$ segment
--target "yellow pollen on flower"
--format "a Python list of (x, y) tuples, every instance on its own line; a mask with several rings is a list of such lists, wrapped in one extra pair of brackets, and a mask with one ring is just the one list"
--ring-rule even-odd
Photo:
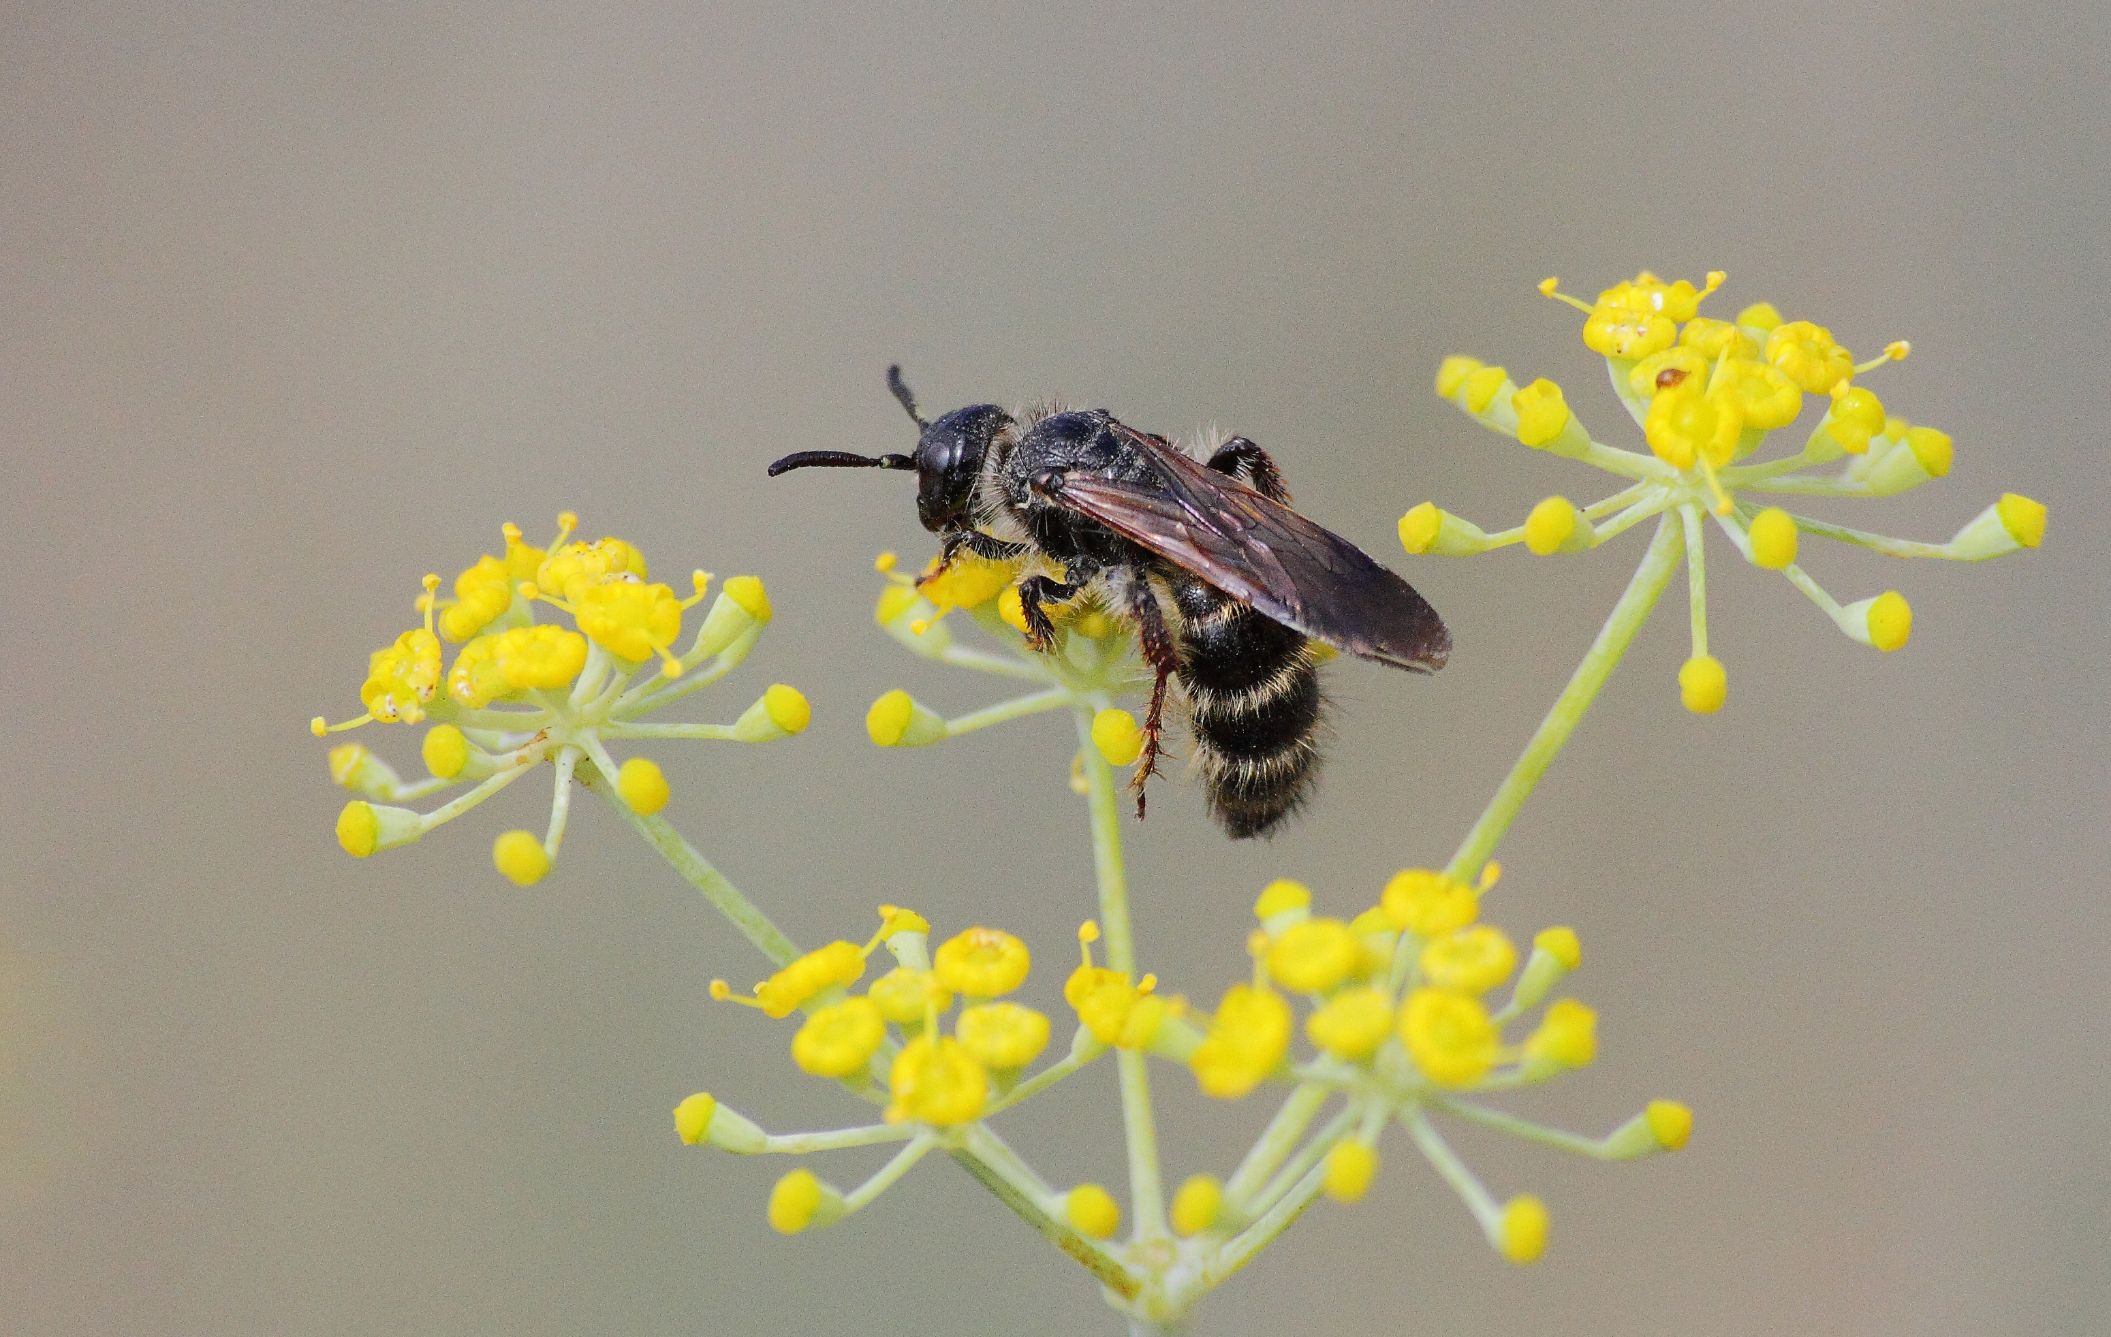
[(1170, 1221), (1175, 1232), (1187, 1238), (1204, 1232), (1215, 1224), (1221, 1212), (1223, 1203), (1223, 1186), (1216, 1177), (1205, 1174), (1196, 1174), (1183, 1181), (1173, 1197), (1170, 1209)]
[(886, 574), (893, 571), (898, 564), (897, 554), (890, 550), (884, 550), (876, 555), (873, 565), (874, 571), (881, 574)]
[(1644, 1117), (1651, 1132), (1660, 1146), (1667, 1151), (1680, 1150), (1688, 1143), (1693, 1123), (1693, 1114), (1689, 1107), (1679, 1102), (1659, 1099), (1648, 1102), (1644, 1112)]
[(1719, 711), (1726, 702), (1727, 690), (1727, 676), (1725, 666), (1712, 655), (1690, 657), (1679, 670), (1678, 681), (1682, 704), (1694, 714), (1711, 714)]
[(1284, 987), (1298, 993), (1324, 993), (1338, 986), (1358, 968), (1362, 959), (1362, 945), (1347, 923), (1334, 918), (1311, 918), (1287, 927), (1268, 947), (1266, 960), (1269, 974)]
[(1803, 390), (1810, 393), (1823, 393), (1854, 372), (1852, 353), (1835, 342), (1829, 329), (1807, 321), (1794, 321), (1781, 324), (1768, 333), (1765, 350), (1765, 359), (1776, 366)]
[(1550, 926), (1535, 935), (1533, 944), (1536, 949), (1545, 952), (1556, 960), (1565, 970), (1573, 971), (1581, 966), (1580, 938), (1572, 928), (1565, 926)]
[(1346, 1204), (1359, 1201), (1366, 1195), (1379, 1167), (1379, 1157), (1374, 1148), (1353, 1140), (1338, 1143), (1328, 1152), (1323, 1173), (1323, 1189), (1332, 1200)]
[(1753, 518), (1749, 530), (1751, 561), (1762, 569), (1780, 570), (1794, 563), (1798, 552), (1798, 528), (1793, 518), (1782, 509), (1769, 507)]
[(2045, 505), (2021, 494), (2004, 493), (1996, 503), (1996, 514), (2007, 533), (2023, 548), (2037, 548), (2042, 544), (2046, 531), (2048, 512)]
[(485, 554), (455, 578), (453, 585), (455, 601), (439, 614), (437, 626), (440, 634), (450, 641), (463, 641), (481, 631), (511, 606), (516, 582), (508, 561)]
[(699, 1092), (683, 1099), (672, 1112), (678, 1137), (686, 1145), (694, 1146), (703, 1143), (707, 1136), (717, 1108), (717, 1101), (709, 1093)]
[(1565, 498), (1551, 495), (1535, 505), (1528, 516), (1525, 526), (1526, 547), (1535, 555), (1546, 556), (1575, 548), (1574, 540), (1588, 533), (1588, 528), (1577, 508)]
[(766, 712), (774, 723), (787, 734), (797, 735), (807, 728), (811, 719), (811, 708), (807, 698), (795, 688), (779, 682), (767, 688), (763, 700)]
[(1099, 1184), (1085, 1183), (1074, 1187), (1064, 1197), (1064, 1213), (1066, 1221), (1081, 1234), (1094, 1239), (1109, 1239), (1116, 1233), (1120, 1219), (1119, 1206), (1109, 1192)]
[(625, 760), (619, 768), (616, 778), (617, 792), (634, 811), (647, 816), (656, 814), (665, 808), (671, 796), (670, 787), (660, 767), (648, 757), (635, 756)]
[(985, 558), (963, 552), (941, 570), (937, 558), (927, 566), (916, 587), (919, 593), (935, 605), (941, 616), (955, 608), (973, 608), (998, 597), (1003, 590), (1011, 587), (1018, 572), (1018, 562)]
[(1502, 930), (1483, 923), (1431, 940), (1424, 948), (1420, 960), (1423, 980), (1433, 987), (1454, 992), (1477, 995), (1490, 990), (1508, 978), (1516, 965), (1516, 950)]
[(1583, 327), (1582, 340), (1591, 350), (1611, 359), (1639, 359), (1672, 346), (1676, 335), (1675, 321), (1655, 311), (1608, 303), (1603, 300), (1591, 309)]
[(1304, 884), (1288, 879), (1275, 879), (1264, 888), (1254, 903), (1253, 912), (1256, 919), (1265, 922), (1278, 916), (1309, 908), (1313, 896)]
[(878, 1005), (868, 997), (853, 997), (816, 1009), (801, 1026), (792, 1041), (791, 1054), (796, 1066), (809, 1074), (831, 1078), (843, 1078), (862, 1070), (886, 1037), (886, 1022)]
[(1679, 345), (1693, 349), (1711, 360), (1725, 353), (1734, 358), (1749, 358), (1758, 355), (1759, 346), (1735, 323), (1705, 318), (1693, 318), (1685, 324), (1679, 333)]
[(327, 763), (332, 782), (343, 787), (355, 787), (358, 776), (371, 765), (379, 763), (379, 759), (364, 744), (348, 742), (331, 747), (327, 755)]
[(1156, 981), (1148, 975), (1140, 984), (1132, 984), (1127, 974), (1094, 966), (1089, 945), (1099, 938), (1098, 925), (1088, 920), (1079, 929), (1082, 962), (1066, 979), (1063, 994), (1083, 1025), (1100, 1043), (1133, 1049), (1148, 1043), (1163, 1014), (1145, 1015), (1144, 1003), (1156, 1001), (1146, 998)]
[(591, 543), (555, 542), (530, 579), (540, 591), (551, 593), (555, 599), (576, 600), (588, 586), (610, 577), (627, 578), (643, 582), (649, 573), (644, 557), (635, 547), (618, 538), (606, 537)]
[(1879, 398), (1864, 388), (1842, 384), (1833, 390), (1833, 401), (1825, 422), (1827, 433), (1849, 454), (1861, 454), (1867, 451), (1871, 440), (1884, 429), (1888, 416)]
[(934, 969), (940, 982), (955, 993), (982, 998), (998, 997), (1020, 987), (1030, 970), (1030, 954), (1024, 942), (1006, 931), (977, 926), (969, 928), (940, 944), (934, 955)]
[(342, 849), (354, 858), (365, 858), (375, 853), (379, 845), (379, 822), (374, 806), (363, 800), (352, 800), (342, 808), (335, 824), (335, 835)]
[(1912, 628), (1912, 611), (1908, 601), (1895, 590), (1880, 594), (1869, 606), (1866, 617), (1870, 643), (1880, 651), (1889, 652), (1902, 648), (1909, 640)]
[(1786, 426), (1795, 421), (1802, 411), (1802, 392), (1791, 379), (1774, 366), (1761, 362), (1738, 358), (1725, 362), (1720, 379), (1719, 392), (1726, 394), (1739, 411), (1743, 427), (1767, 431)]
[(1353, 1062), (1365, 1062), (1375, 1053), (1392, 1030), (1395, 1014), (1394, 1002), (1384, 990), (1371, 986), (1340, 990), (1307, 1017), (1305, 1028), (1307, 1036), (1316, 1047), (1333, 1056)]
[(727, 579), (722, 588), (724, 595), (746, 612), (758, 623), (768, 623), (774, 617), (773, 608), (764, 583), (757, 577), (750, 575), (738, 575)]
[(449, 697), (462, 706), (478, 709), (515, 690), (499, 667), (496, 656), (498, 637), (486, 634), (471, 640), (457, 651), (454, 663), (448, 672), (447, 685)]
[(907, 966), (899, 966), (872, 982), (867, 993), (887, 1020), (906, 1027), (922, 1023), (927, 1016), (945, 1012), (952, 1004), (952, 995), (931, 971)]
[(878, 624), (885, 626), (897, 620), (919, 605), (920, 597), (912, 585), (905, 584), (889, 584), (883, 588), (875, 605), (874, 618)]
[(930, 928), (929, 920), (911, 908), (882, 903), (877, 910), (882, 923), (876, 938), (882, 941), (889, 940), (899, 934), (907, 933), (928, 935)]
[(1573, 1069), (1588, 1066), (1596, 1056), (1596, 1012), (1576, 999), (1557, 999), (1548, 1006), (1539, 1026), (1525, 1042), (1524, 1052), (1527, 1061)]
[(1410, 995), (1400, 1014), (1399, 1031), (1403, 1045), (1419, 1070), (1432, 1084), (1449, 1088), (1469, 1087), (1487, 1075), (1499, 1055), (1500, 1030), (1478, 999), (1433, 988), (1418, 988)]
[(1732, 394), (1704, 391), (1695, 378), (1689, 378), (1655, 396), (1643, 421), (1646, 440), (1657, 457), (1678, 469), (1691, 469), (1701, 458), (1719, 466), (1732, 460), (1743, 428), (1743, 415)]
[(1507, 371), (1499, 366), (1482, 366), (1465, 376), (1461, 389), (1461, 400), (1468, 412), (1478, 415), (1486, 412), (1501, 389), (1509, 380)]
[(1446, 399), (1453, 399), (1461, 389), (1467, 377), (1485, 365), (1478, 359), (1463, 355), (1450, 355), (1442, 360), (1436, 375), (1435, 387), (1439, 396)]
[(890, 1121), (912, 1120), (936, 1126), (953, 1126), (979, 1118), (988, 1100), (989, 1080), (984, 1066), (955, 1038), (925, 1034), (908, 1042), (897, 1056), (890, 1071), (891, 1102), (885, 1113)]
[(1737, 325), (1769, 333), (1783, 322), (1778, 310), (1770, 302), (1760, 302), (1749, 305), (1740, 311), (1735, 319)]
[(1933, 478), (1945, 477), (1952, 467), (1954, 455), (1953, 442), (1949, 435), (1931, 427), (1914, 426), (1908, 428), (1903, 435), (1904, 445), (1913, 455), (1923, 470)]
[(755, 1003), (772, 1018), (784, 1018), (828, 988), (848, 985), (857, 981), (864, 973), (865, 955), (855, 943), (837, 940), (795, 959), (755, 987)]
[(466, 767), (470, 756), (470, 745), (461, 730), (454, 725), (442, 724), (428, 730), (421, 742), (421, 758), (430, 773), (441, 779), (452, 779), (461, 774)]
[(680, 634), (683, 605), (668, 585), (615, 577), (577, 586), (569, 607), (581, 632), (623, 661), (638, 662), (658, 656), (664, 664), (674, 664), (676, 674), (680, 669), (668, 649)]
[(1118, 767), (1129, 766), (1138, 760), (1144, 744), (1143, 732), (1134, 715), (1123, 709), (1110, 707), (1097, 712), (1092, 722), (1090, 733), (1095, 749), (1109, 765)]
[(1039, 1011), (1014, 1002), (995, 1002), (964, 1008), (955, 1024), (955, 1034), (965, 1048), (984, 1065), (995, 1070), (1015, 1070), (1030, 1064), (1045, 1048), (1050, 1037), (1050, 1020)]
[(1381, 898), (1381, 908), (1393, 926), (1428, 939), (1466, 927), (1478, 917), (1478, 897), (1474, 889), (1441, 872), (1423, 869), (1407, 869), (1395, 874), (1387, 884)]
[(1648, 399), (1689, 379), (1706, 376), (1713, 360), (1692, 347), (1674, 346), (1642, 358), (1628, 372), (1628, 387), (1635, 398)]
[(1559, 384), (1544, 378), (1539, 378), (1512, 394), (1512, 407), (1518, 416), (1517, 439), (1528, 447), (1539, 448), (1558, 438), (1572, 421), (1572, 415)]
[(416, 723), (425, 717), (424, 705), (433, 698), (441, 682), (441, 643), (432, 629), (434, 614), (430, 593), (420, 599), (425, 626), (402, 633), (392, 644), (371, 654), (368, 675), (360, 690), (360, 700), (373, 721)]
[(1550, 1223), (1547, 1209), (1537, 1196), (1519, 1195), (1505, 1204), (1495, 1228), (1492, 1241), (1505, 1259), (1520, 1266), (1538, 1260), (1544, 1253)]
[(530, 886), (541, 880), (551, 867), (551, 860), (541, 840), (529, 831), (511, 830), (500, 835), (493, 844), (493, 862), (498, 871), (517, 886)]
[(470, 642), (457, 656), (457, 671), (473, 647), (487, 643), (490, 667), (508, 691), (558, 688), (571, 684), (583, 668), (587, 653), (587, 640), (577, 632), (551, 625), (511, 628), (492, 637)]
[(822, 1184), (810, 1170), (802, 1167), (783, 1175), (773, 1187), (768, 1201), (767, 1218), (771, 1228), (782, 1234), (791, 1235), (801, 1233), (813, 1225), (819, 1213), (824, 1194)]
[(1230, 1100), (1247, 1094), (1282, 1063), (1291, 1037), (1292, 1019), (1290, 1009), (1278, 993), (1264, 986), (1237, 984), (1229, 988), (1220, 1002), (1205, 1037), (1188, 1060), (1203, 1093)]

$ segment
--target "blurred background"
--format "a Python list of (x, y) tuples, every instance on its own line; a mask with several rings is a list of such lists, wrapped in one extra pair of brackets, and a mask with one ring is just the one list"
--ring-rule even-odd
[[(1198, 1332), (2075, 1333), (2111, 1327), (2111, 1065), (2105, 1064), (2106, 628), (2106, 11), (2101, 5), (1403, 6), (507, 5), (12, 4), (0, 20), (0, 396), (9, 696), (0, 841), (0, 1327), (20, 1333), (1112, 1332), (1089, 1281), (947, 1163), (933, 1161), (846, 1228), (785, 1241), (762, 1224), (768, 1183), (787, 1166), (680, 1148), (666, 1111), (703, 1086), (774, 1127), (824, 1126), (857, 1110), (784, 1060), (788, 1028), (705, 1000), (710, 977), (758, 978), (752, 953), (597, 804), (581, 809), (554, 874), (522, 892), (492, 872), (490, 839), (543, 814), (538, 781), (409, 849), (354, 863), (330, 836), (340, 803), (306, 719), (353, 714), (367, 652), (406, 626), (421, 572), (459, 570), (515, 519), (540, 540), (561, 507), (640, 544), (662, 570), (762, 573), (779, 618), (744, 671), (691, 714), (726, 719), (774, 679), (814, 700), (811, 733), (775, 748), (661, 747), (679, 824), (801, 941), (863, 934), (879, 899), (1014, 928), (1043, 949), (1030, 1000), (1053, 1006), (1091, 870), (1060, 717), (913, 754), (871, 748), (863, 709), (895, 685), (950, 711), (991, 700), (990, 686), (909, 658), (870, 625), (876, 550), (924, 551), (903, 478), (762, 472), (792, 448), (908, 449), (881, 370), (900, 359), (928, 407), (1063, 394), (1167, 432), (1219, 423), (1273, 449), (1307, 511), (1402, 568), (1449, 618), (1459, 650), (1434, 681), (1347, 663), (1323, 801), (1272, 845), (1231, 844), (1207, 824), (1194, 788), (1167, 783), (1131, 839), (1142, 955), (1172, 987), (1210, 997), (1240, 969), (1254, 891), (1291, 874), (1341, 910), (1369, 903), (1390, 871), (1448, 855), (1580, 654), (1641, 552), (1641, 535), (1584, 558), (1405, 558), (1393, 524), (1426, 497), (1497, 528), (1552, 490), (1587, 499), (1599, 478), (1483, 433), (1430, 392), (1439, 356), (1463, 350), (1559, 380), (1600, 435), (1632, 441), (1569, 312), (1532, 291), (1550, 273), (1586, 294), (1636, 271), (1731, 274), (1716, 315), (1767, 298), (1866, 353), (1906, 336), (1917, 351), (1870, 382), (1897, 411), (1955, 434), (1952, 476), (1893, 502), (1812, 508), (1855, 524), (1936, 540), (2011, 488), (2051, 503), (2047, 547), (1988, 567), (1901, 563), (1812, 541), (1808, 565), (1843, 599), (1900, 587), (1917, 610), (1912, 646), (1887, 657), (1851, 644), (1782, 581), (1715, 554), (1713, 636), (1732, 694), (1711, 719), (1678, 708), (1684, 610), (1671, 599), (1508, 840), (1494, 917), (1517, 933), (1573, 922), (1589, 949), (1577, 989), (1601, 1009), (1602, 1061), (1519, 1107), (1594, 1133), (1662, 1094), (1699, 1111), (1685, 1154), (1618, 1168), (1461, 1134), (1491, 1187), (1547, 1199), (1556, 1235), (1537, 1269), (1500, 1263), (1445, 1187), (1397, 1140), (1371, 1198), (1309, 1218), (1202, 1310)], [(1120, 1179), (1109, 1069), (1004, 1120), (1052, 1179)], [(1169, 1174), (1228, 1167), (1266, 1108), (1205, 1104), (1168, 1072)], [(365, 735), (415, 774), (412, 738)]]

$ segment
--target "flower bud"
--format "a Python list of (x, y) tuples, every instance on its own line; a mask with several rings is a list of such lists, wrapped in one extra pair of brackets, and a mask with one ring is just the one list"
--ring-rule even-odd
[(1627, 1159), (1684, 1148), (1690, 1134), (1693, 1116), (1689, 1108), (1681, 1103), (1667, 1100), (1650, 1101), (1644, 1111), (1626, 1122), (1606, 1140), (1604, 1154), (1611, 1159)]
[(948, 735), (944, 719), (898, 688), (879, 697), (868, 711), (866, 721), (867, 733), (876, 745), (884, 747), (923, 747), (939, 742)]
[(1888, 591), (1880, 595), (1844, 606), (1834, 620), (1852, 639), (1885, 652), (1895, 651), (1907, 644), (1912, 628), (1912, 610), (1905, 598), (1896, 591)]
[(802, 1167), (783, 1176), (772, 1189), (767, 1210), (767, 1219), (773, 1229), (785, 1235), (798, 1234), (810, 1228), (832, 1224), (844, 1214), (845, 1206), (840, 1191), (818, 1178), (809, 1170)]
[(740, 741), (754, 743), (773, 741), (793, 736), (806, 729), (811, 717), (811, 708), (805, 697), (796, 689), (784, 684), (773, 684), (734, 724), (734, 737)]
[(400, 776), (392, 767), (363, 744), (355, 742), (345, 742), (332, 747), (327, 755), (331, 781), (342, 787), (374, 798), (397, 792), (401, 785)]
[(2040, 546), (2046, 528), (2047, 510), (2044, 505), (2020, 494), (2007, 493), (1960, 529), (1948, 546), (1952, 555), (1965, 560), (1985, 560)]
[(355, 858), (367, 857), (379, 851), (396, 848), (419, 839), (425, 831), (425, 819), (421, 814), (406, 808), (355, 800), (344, 805), (336, 822), (335, 831), (340, 846)]
[(1398, 534), (1404, 550), (1413, 555), (1430, 554), (1452, 556), (1474, 555), (1487, 550), (1490, 545), (1487, 534), (1474, 523), (1436, 508), (1431, 502), (1423, 502), (1405, 513), (1398, 523)]

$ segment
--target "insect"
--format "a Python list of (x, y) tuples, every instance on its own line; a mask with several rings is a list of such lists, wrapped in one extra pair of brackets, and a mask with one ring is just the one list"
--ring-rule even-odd
[(1348, 541), (1298, 514), (1273, 459), (1251, 440), (1235, 436), (1217, 445), (1204, 464), (1161, 436), (1131, 428), (1103, 410), (1032, 409), (1014, 414), (992, 404), (971, 405), (926, 421), (896, 366), (887, 383), (921, 433), (914, 453), (869, 457), (829, 450), (796, 452), (769, 465), (770, 477), (804, 467), (862, 467), (916, 472), (918, 518), (941, 539), (940, 570), (964, 552), (999, 561), (1035, 555), (1061, 567), (1063, 579), (1034, 573), (1017, 585), (1030, 646), (1045, 653), (1053, 647), (1054, 626), (1045, 608), (1089, 591), (1136, 628), (1142, 657), (1155, 676), (1133, 783), (1142, 817), (1145, 783), (1156, 771), (1169, 681), (1180, 683), (1211, 814), (1233, 838), (1270, 834), (1305, 802), (1316, 779), (1322, 700), (1313, 641), (1416, 673), (1441, 668), (1451, 639), (1440, 617), (1413, 588)]

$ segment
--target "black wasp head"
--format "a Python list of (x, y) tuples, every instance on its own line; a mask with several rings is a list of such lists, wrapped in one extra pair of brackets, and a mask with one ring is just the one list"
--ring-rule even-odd
[(962, 526), (970, 520), (974, 491), (992, 440), (1014, 422), (1011, 417), (996, 405), (975, 405), (957, 409), (929, 423), (918, 412), (913, 395), (902, 379), (898, 366), (888, 368), (888, 387), (922, 431), (914, 455), (888, 454), (872, 458), (839, 451), (805, 451), (786, 456), (768, 467), (769, 477), (802, 467), (864, 467), (915, 471), (919, 474), (918, 515), (925, 528), (933, 533)]

